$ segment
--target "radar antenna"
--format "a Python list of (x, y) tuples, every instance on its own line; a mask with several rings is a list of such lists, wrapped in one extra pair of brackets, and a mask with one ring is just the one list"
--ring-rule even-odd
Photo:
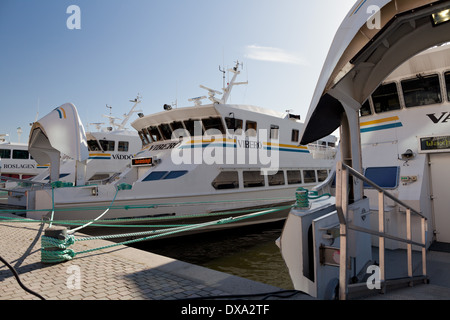
[(194, 102), (195, 106), (200, 106), (202, 103), (201, 99), (202, 100), (208, 98), (205, 96), (200, 96), (202, 97), (197, 97), (189, 99), (188, 100), (188, 101), (193, 102)]
[[(137, 98), (128, 101), (133, 102), (134, 102), (134, 104), (130, 111), (126, 114), (123, 115), (123, 119), (121, 123), (116, 123), (116, 120), (120, 120), (122, 119), (112, 116), (111, 113), (112, 107), (106, 104), (106, 108), (110, 108), (110, 114), (108, 115), (104, 115), (102, 116), (109, 119), (109, 126), (106, 130), (111, 131), (112, 129), (117, 130), (124, 130), (126, 125), (133, 113), (142, 112), (142, 110), (135, 110), (135, 109), (140, 102), (141, 104), (141, 97), (138, 92)], [(100, 123), (92, 123), (92, 124), (97, 126)]]
[[(236, 77), (240, 74), (239, 67), (243, 68), (243, 63), (239, 63), (237, 60), (235, 66), (227, 71), (234, 73), (232, 79), (226, 88), (225, 85), (225, 72), (219, 65), (219, 71), (223, 73), (223, 80), (224, 84), (223, 93), (219, 91), (212, 89), (202, 85), (199, 87), (208, 91), (208, 97), (213, 103), (220, 104), (226, 104), (231, 92), (233, 86), (238, 85), (248, 84), (248, 82), (236, 82)], [(188, 99), (188, 101), (193, 102), (197, 106), (202, 104), (202, 100), (208, 98), (205, 96)], [(221, 99), (215, 97), (216, 94), (222, 95)]]
[(202, 85), (200, 85), (200, 88), (204, 89), (208, 91), (209, 99), (210, 100), (214, 103), (220, 103), (221, 101), (220, 99), (216, 99), (215, 97), (215, 93), (216, 94), (222, 95), (223, 93), (219, 91), (211, 89)]

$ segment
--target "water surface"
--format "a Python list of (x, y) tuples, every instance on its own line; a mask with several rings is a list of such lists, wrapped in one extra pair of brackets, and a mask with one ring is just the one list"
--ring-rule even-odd
[(220, 231), (216, 231), (170, 239), (162, 239), (132, 244), (133, 247), (190, 263), (264, 283), (285, 289), (294, 289), (289, 277), (287, 268), (275, 243), (276, 239), (281, 235), (283, 222)]

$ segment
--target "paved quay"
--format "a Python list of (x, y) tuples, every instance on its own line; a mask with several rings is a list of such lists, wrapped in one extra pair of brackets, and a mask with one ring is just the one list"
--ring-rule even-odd
[[(122, 245), (78, 255), (72, 260), (55, 264), (41, 263), (41, 237), (44, 233), (44, 226), (36, 223), (8, 222), (1, 221), (0, 226), (0, 256), (16, 270), (22, 283), (31, 290), (37, 293), (47, 300), (176, 300), (217, 296), (248, 295), (281, 291), (283, 289), (194, 265)], [(40, 298), (22, 289), (10, 269), (0, 262), (0, 300), (39, 300)], [(76, 241), (70, 248), (77, 252), (103, 247), (112, 243), (104, 240)], [(310, 299), (307, 295), (297, 294), (293, 299)], [(260, 296), (250, 296), (246, 299), (260, 299)]]

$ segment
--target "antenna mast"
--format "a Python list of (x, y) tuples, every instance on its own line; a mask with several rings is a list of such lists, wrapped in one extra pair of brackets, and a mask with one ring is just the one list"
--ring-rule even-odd
[(229, 72), (233, 72), (234, 74), (227, 88), (224, 88), (224, 94), (222, 98), (222, 102), (224, 105), (227, 101), (231, 92), (232, 87), (236, 85), (239, 85), (248, 84), (248, 81), (244, 82), (235, 82), (235, 81), (237, 77), (240, 73), (239, 68), (240, 65), (242, 69), (243, 64), (238, 61), (236, 61), (236, 66), (233, 68), (228, 70)]
[(219, 71), (222, 72), (223, 76), (223, 87), (222, 87), (224, 91), (226, 89), (225, 84), (225, 79), (226, 69), (223, 69), (222, 71), (220, 64), (219, 67)]
[(137, 97), (133, 100), (129, 100), (130, 102), (134, 102), (135, 103), (131, 109), (128, 113), (124, 115), (124, 118), (122, 122), (118, 127), (119, 131), (121, 129), (125, 129), (125, 126), (130, 118), (134, 112), (139, 112), (143, 110), (135, 110), (136, 106), (140, 103), (141, 103), (142, 96), (138, 93)]

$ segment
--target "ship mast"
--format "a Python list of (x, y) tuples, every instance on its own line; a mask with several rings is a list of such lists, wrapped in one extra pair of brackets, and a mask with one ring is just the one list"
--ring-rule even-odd
[[(233, 86), (239, 85), (248, 84), (248, 81), (244, 82), (236, 82), (236, 77), (240, 74), (239, 67), (243, 68), (242, 67), (242, 63), (239, 63), (239, 61), (236, 61), (236, 66), (227, 70), (234, 74), (230, 82), (226, 88), (225, 85), (225, 71), (219, 65), (219, 71), (223, 73), (223, 93), (209, 88), (202, 85), (199, 87), (208, 91), (208, 97), (213, 103), (220, 104), (226, 104), (231, 93)], [(189, 99), (189, 101), (194, 101), (195, 105), (197, 106), (201, 105), (201, 100), (206, 99), (206, 96), (203, 96), (195, 98)], [(223, 94), (221, 99), (215, 97), (216, 94)]]
[(236, 61), (236, 66), (228, 70), (230, 72), (234, 73), (234, 74), (230, 82), (227, 87), (223, 89), (224, 93), (222, 97), (221, 102), (222, 104), (226, 104), (231, 93), (233, 86), (238, 85), (248, 84), (248, 81), (244, 82), (236, 82), (236, 77), (240, 74), (239, 67), (240, 65), (242, 69), (243, 64), (238, 61)]

